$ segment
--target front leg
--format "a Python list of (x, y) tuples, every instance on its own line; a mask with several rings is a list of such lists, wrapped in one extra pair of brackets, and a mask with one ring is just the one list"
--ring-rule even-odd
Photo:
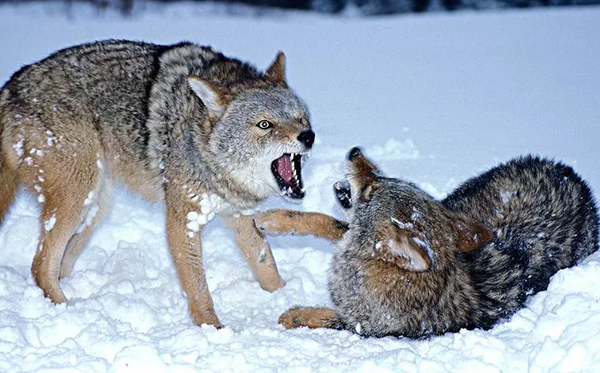
[(226, 217), (227, 223), (233, 231), (235, 235), (236, 244), (241, 250), (255, 278), (263, 289), (271, 292), (283, 287), (286, 283), (281, 279), (270, 247), (263, 234), (257, 229), (254, 219), (250, 216), (241, 215), (236, 217)]
[(280, 316), (278, 323), (283, 325), (287, 329), (291, 329), (301, 327), (307, 327), (312, 329), (319, 328), (341, 329), (344, 327), (335, 311), (329, 308), (321, 307), (303, 307), (295, 306)]
[(338, 242), (348, 229), (348, 223), (343, 221), (338, 220), (326, 214), (310, 212), (304, 212), (289, 210), (274, 209), (265, 212), (256, 214), (254, 219), (258, 228), (268, 234), (283, 234), (288, 233), (300, 235), (312, 235), (318, 237), (324, 238), (332, 242)]
[(165, 196), (167, 211), (167, 236), (169, 248), (181, 283), (182, 288), (186, 295), (188, 302), (189, 310), (195, 324), (199, 325), (206, 324), (212, 325), (218, 328), (223, 327), (214, 311), (213, 302), (207, 286), (205, 271), (203, 265), (201, 238), (203, 227), (207, 220), (199, 205), (192, 202), (186, 195), (175, 192), (170, 193), (168, 189)]

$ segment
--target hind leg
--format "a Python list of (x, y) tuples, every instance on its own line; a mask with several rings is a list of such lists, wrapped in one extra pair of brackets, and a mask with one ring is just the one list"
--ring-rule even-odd
[(32, 273), (36, 283), (44, 292), (45, 296), (50, 298), (55, 303), (62, 303), (67, 300), (62, 291), (59, 284), (59, 276), (60, 266), (66, 246), (69, 241), (72, 237), (80, 220), (82, 199), (77, 203), (73, 203), (66, 197), (65, 193), (56, 192), (45, 195), (46, 200), (43, 204), (41, 217), (42, 221), (39, 246), (32, 265)]
[(91, 193), (90, 192), (84, 201), (87, 208), (85, 216), (76, 231), (67, 244), (60, 267), (59, 280), (70, 276), (76, 261), (92, 234), (94, 229), (97, 225), (106, 215), (110, 202), (110, 198), (112, 194), (112, 186), (109, 182), (105, 182)]
[(35, 160), (32, 168), (39, 173), (35, 182), (30, 184), (31, 189), (37, 194), (38, 201), (42, 206), (40, 236), (38, 250), (34, 258), (32, 266), (32, 273), (36, 283), (54, 303), (61, 303), (67, 300), (60, 287), (59, 282), (60, 267), (66, 247), (91, 210), (85, 200), (97, 184), (97, 171), (95, 165), (95, 157), (88, 157), (84, 154), (78, 154), (76, 163), (69, 159), (71, 163), (67, 165), (60, 159), (49, 156)]

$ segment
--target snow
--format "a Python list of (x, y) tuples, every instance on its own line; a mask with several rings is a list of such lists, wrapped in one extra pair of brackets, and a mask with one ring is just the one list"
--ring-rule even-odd
[[(390, 175), (408, 178), (437, 197), (443, 197), (463, 180), (511, 157), (531, 152), (559, 159), (575, 167), (597, 192), (600, 187), (599, 157), (600, 121), (600, 38), (600, 7), (505, 12), (436, 14), (364, 19), (292, 13), (254, 18), (209, 13), (186, 4), (125, 19), (110, 14), (93, 18), (83, 10), (65, 18), (59, 10), (33, 4), (21, 7), (0, 6), (0, 76), (5, 80), (22, 65), (39, 60), (59, 48), (94, 39), (123, 38), (169, 43), (185, 40), (216, 46), (227, 54), (247, 60), (264, 69), (281, 49), (287, 54), (287, 80), (309, 106), (317, 139), (303, 176), (308, 194), (302, 204), (292, 205), (277, 197), (262, 206), (325, 212), (343, 218), (342, 210), (335, 205), (332, 186), (342, 175), (345, 152), (357, 144)], [(193, 326), (166, 244), (164, 205), (153, 205), (119, 187), (108, 217), (101, 223), (76, 264), (72, 276), (60, 283), (71, 302), (54, 306), (33, 283), (29, 268), (38, 245), (39, 207), (35, 197), (22, 191), (0, 227), (0, 372), (500, 372), (600, 372), (600, 254), (594, 254), (576, 267), (558, 272), (546, 290), (532, 297), (525, 308), (489, 331), (473, 330), (418, 341), (399, 338), (365, 339), (351, 333), (328, 330), (285, 330), (276, 323), (279, 315), (293, 305), (330, 305), (325, 276), (334, 247), (323, 240), (303, 237), (270, 237), (269, 241), (286, 287), (272, 293), (263, 291), (254, 280), (223, 221), (216, 217), (203, 232), (204, 260), (211, 294), (224, 329)], [(18, 142), (11, 151), (22, 149)]]
[[(214, 194), (202, 194), (201, 197), (191, 192), (190, 198), (200, 206), (200, 212), (194, 211), (187, 212), (187, 220), (188, 236), (191, 238), (200, 231), (200, 227), (205, 225), (209, 222), (212, 221), (215, 216), (220, 210), (228, 208), (228, 204), (223, 202), (220, 197)], [(183, 189), (187, 189), (186, 185)]]
[(86, 198), (83, 203), (84, 206), (87, 206), (91, 204), (94, 200), (94, 192), (93, 190), (89, 192)]
[(52, 214), (52, 215), (48, 220), (44, 221), (44, 227), (45, 231), (50, 231), (54, 228), (56, 221), (56, 214)]

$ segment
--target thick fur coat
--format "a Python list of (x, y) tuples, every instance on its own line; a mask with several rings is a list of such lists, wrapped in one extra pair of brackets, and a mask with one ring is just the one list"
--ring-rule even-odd
[[(308, 227), (301, 229), (289, 229), (290, 217), (282, 212), (274, 211), (256, 217), (260, 226), (272, 233), (291, 231), (314, 234), (335, 241), (340, 237), (330, 268), (329, 287), (334, 308), (294, 307), (281, 316), (280, 322), (288, 328), (302, 326), (347, 329), (362, 335), (379, 337), (389, 335), (419, 338), (467, 329), (480, 328), (487, 329), (516, 312), (531, 295), (546, 289), (551, 277), (559, 270), (573, 266), (598, 249), (598, 213), (592, 193), (586, 183), (569, 167), (557, 162), (529, 156), (512, 160), (466, 182), (442, 201), (438, 201), (410, 182), (385, 176), (356, 148), (349, 153), (348, 181), (336, 183), (335, 190), (340, 203), (346, 210), (350, 219), (348, 228), (330, 217), (328, 232), (312, 230), (312, 217), (307, 215), (302, 224)], [(294, 220), (300, 224), (301, 216), (294, 216)]]
[(37, 197), (42, 209), (39, 249), (34, 258), (32, 272), (36, 282), (54, 303), (66, 302), (58, 280), (70, 274), (76, 258), (108, 207), (114, 181), (122, 182), (151, 201), (166, 202), (168, 243), (195, 323), (220, 326), (206, 283), (202, 261), (201, 230), (216, 214), (222, 215), (235, 232), (237, 241), (262, 287), (271, 291), (283, 286), (270, 250), (247, 211), (269, 196), (282, 195), (290, 199), (301, 199), (304, 195), (301, 173), (302, 157), (311, 149), (314, 137), (306, 104), (290, 90), (285, 80), (285, 58), (281, 52), (264, 73), (244, 62), (224, 55), (210, 48), (188, 43), (166, 46), (127, 41), (103, 41), (64, 49), (39, 62), (24, 67), (12, 76), (0, 93), (0, 218), (5, 214), (19, 185), (26, 185)]

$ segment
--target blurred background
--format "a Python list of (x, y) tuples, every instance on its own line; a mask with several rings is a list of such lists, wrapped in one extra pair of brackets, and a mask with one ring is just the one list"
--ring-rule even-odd
[[(57, 0), (48, 2), (63, 3), (65, 12), (69, 13), (75, 4), (90, 4), (99, 11), (105, 11), (116, 10), (124, 16), (131, 16), (143, 11), (154, 4), (160, 4), (189, 2), (247, 5), (251, 7), (282, 9), (296, 9), (329, 14), (347, 13), (370, 16), (417, 12), (497, 9), (586, 5), (600, 4), (600, 0), (209, 0), (118, 0)], [(19, 4), (34, 2), (30, 0), (0, 0), (0, 4), (7, 3)]]

